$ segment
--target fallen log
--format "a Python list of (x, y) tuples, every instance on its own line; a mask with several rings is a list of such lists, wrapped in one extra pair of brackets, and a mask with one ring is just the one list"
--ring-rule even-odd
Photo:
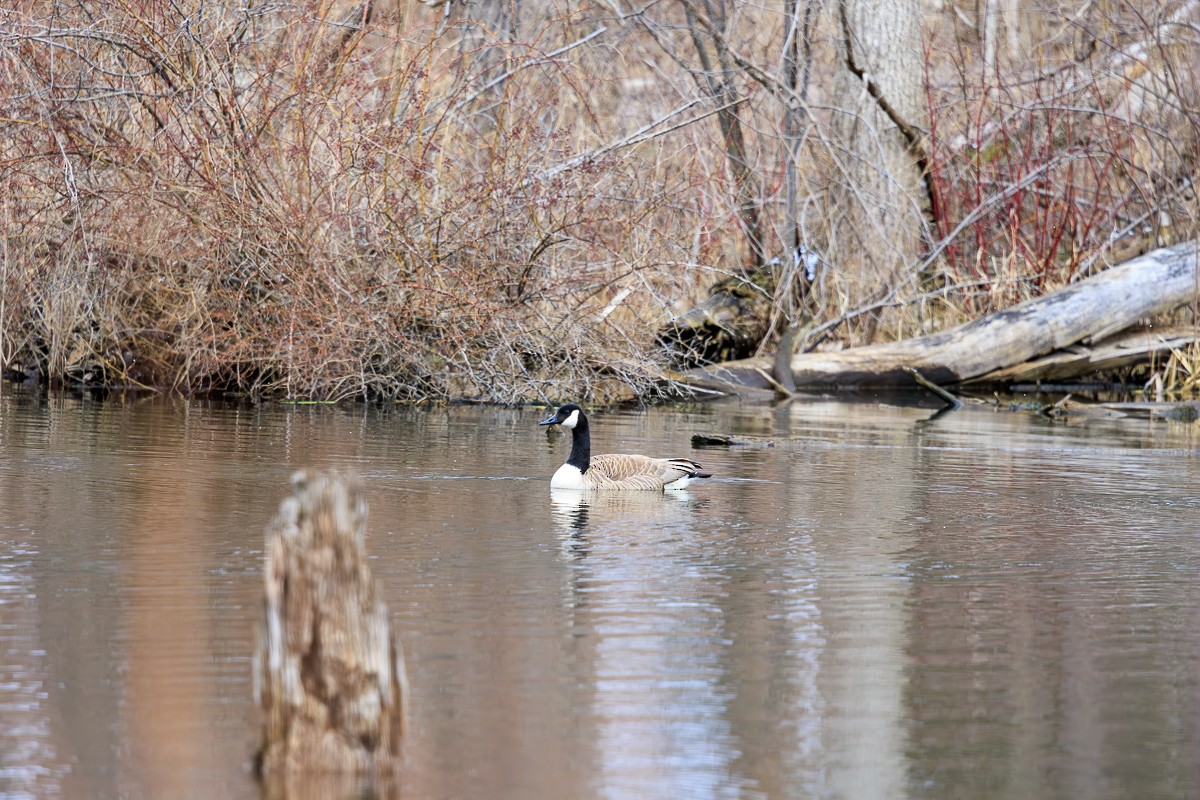
[(1077, 343), (1061, 350), (1016, 365), (1005, 367), (965, 381), (965, 383), (1030, 383), (1040, 381), (1061, 381), (1142, 363), (1157, 356), (1168, 356), (1171, 351), (1185, 348), (1200, 340), (1196, 330), (1171, 329), (1123, 331), (1094, 345)]
[[(797, 354), (790, 360), (796, 389), (831, 387), (890, 387), (915, 385), (906, 367), (916, 368), (929, 380), (941, 385), (966, 381), (1078, 343), (1095, 344), (1152, 316), (1170, 311), (1197, 298), (1199, 241), (1192, 241), (1157, 249), (1077, 283), (937, 334), (903, 341), (866, 346), (837, 352)], [(748, 389), (768, 390), (772, 387), (763, 373), (770, 370), (771, 359), (762, 356), (683, 371), (681, 379), (702, 388), (740, 393)]]
[(400, 647), (391, 631), (387, 609), (371, 576), (364, 543), (366, 507), (358, 480), (301, 471), (293, 476), (293, 496), (283, 501), (266, 534), (264, 622), (260, 627), (254, 662), (255, 694), (262, 711), (261, 742), (254, 761), (259, 777), (288, 780), (300, 773), (386, 773), (393, 769), (403, 731), (406, 700), (406, 681)]

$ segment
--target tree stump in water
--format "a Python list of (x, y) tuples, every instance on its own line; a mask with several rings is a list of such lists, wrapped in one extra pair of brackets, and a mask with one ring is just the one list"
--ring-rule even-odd
[(265, 618), (259, 632), (255, 656), (255, 695), (263, 713), (262, 737), (255, 763), (260, 776), (309, 771), (332, 772), (385, 772), (393, 769), (403, 731), (407, 688), (400, 646), (391, 633), (387, 610), (369, 570), (364, 542), (366, 507), (358, 480), (300, 471), (293, 476), (293, 496), (284, 500), (266, 532)]

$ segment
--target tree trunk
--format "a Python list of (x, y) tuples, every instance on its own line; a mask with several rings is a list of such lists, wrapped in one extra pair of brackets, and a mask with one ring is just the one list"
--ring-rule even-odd
[[(952, 329), (921, 338), (829, 353), (808, 353), (795, 356), (791, 363), (796, 388), (913, 386), (913, 379), (902, 368), (911, 366), (936, 383), (953, 383), (975, 378), (1081, 342), (1099, 342), (1153, 315), (1164, 313), (1200, 298), (1199, 239), (1153, 251), (1085, 280)], [(770, 358), (755, 358), (687, 372), (683, 378), (698, 385), (735, 391), (741, 387), (768, 389), (772, 386), (763, 374), (771, 369)]]
[(916, 0), (839, 0), (841, 62), (836, 77), (834, 96), (841, 99), (841, 112), (835, 117), (835, 130), (843, 147), (841, 170), (831, 195), (834, 205), (828, 253), (840, 253), (838, 266), (846, 284), (842, 289), (855, 306), (901, 279), (904, 268), (917, 261), (923, 225), (919, 134), (926, 118), (921, 31), (922, 5)]
[(812, 25), (817, 0), (785, 0), (785, 17), (789, 21), (782, 52), (783, 82), (792, 97), (783, 107), (783, 132), (785, 217), (784, 222), (782, 265), (779, 271), (774, 301), (776, 315), (781, 314), (787, 325), (794, 325), (803, 314), (811, 312), (810, 277), (804, 254), (808, 246), (802, 239), (800, 223), (800, 146), (803, 129), (808, 123), (808, 115), (805, 108), (812, 65), (811, 41)]
[(701, 68), (697, 82), (713, 99), (718, 110), (717, 117), (722, 136), (727, 164), (732, 176), (736, 210), (748, 248), (748, 260), (743, 266), (745, 272), (750, 272), (766, 263), (762, 225), (762, 202), (758, 176), (752, 169), (738, 111), (737, 72), (726, 47), (724, 37), (728, 24), (726, 3), (709, 0), (682, 0), (689, 31)]

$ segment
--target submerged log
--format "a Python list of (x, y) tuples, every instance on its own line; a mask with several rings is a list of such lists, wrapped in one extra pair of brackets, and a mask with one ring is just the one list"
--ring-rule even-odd
[(1123, 414), (1141, 415), (1178, 422), (1193, 423), (1200, 421), (1200, 402), (1194, 401), (1166, 402), (1145, 402), (1112, 402), (1099, 404), (1102, 408)]
[(266, 533), (265, 618), (259, 632), (254, 669), (256, 699), (264, 715), (260, 747), (255, 760), (260, 776), (311, 772), (383, 773), (393, 769), (403, 731), (406, 699), (406, 681), (400, 647), (391, 630), (386, 609), (370, 572), (364, 543), (366, 507), (358, 480), (300, 471), (293, 476), (293, 496), (284, 500)]
[[(791, 359), (794, 384), (799, 389), (826, 387), (865, 387), (910, 386), (915, 383), (904, 367), (917, 368), (926, 378), (940, 385), (962, 382), (1079, 343), (1096, 343), (1147, 318), (1176, 308), (1197, 298), (1197, 240), (1157, 249), (1080, 282), (931, 336), (828, 353), (801, 353)], [(770, 369), (769, 358), (753, 358), (684, 371), (682, 379), (701, 387), (736, 392), (746, 389), (770, 389), (770, 383), (763, 373)]]
[(799, 436), (789, 437), (772, 437), (747, 434), (727, 434), (713, 433), (711, 434), (693, 434), (692, 439), (692, 446), (697, 448), (710, 447), (775, 447), (779, 445), (790, 445), (803, 447), (809, 443), (811, 439)]
[(1056, 419), (1079, 419), (1090, 420), (1123, 418), (1127, 415), (1119, 411), (1106, 408), (1103, 404), (1099, 404), (1074, 400), (1070, 394), (1054, 402), (1043, 402), (1036, 400), (1020, 400), (1012, 399), (998, 404), (998, 408), (1020, 413), (1030, 413)]

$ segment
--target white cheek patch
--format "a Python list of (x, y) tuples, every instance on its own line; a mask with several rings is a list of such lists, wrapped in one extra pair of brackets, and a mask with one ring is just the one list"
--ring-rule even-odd
[(568, 429), (574, 429), (577, 424), (579, 416), (579, 410), (573, 410), (567, 419), (560, 423), (561, 427)]

